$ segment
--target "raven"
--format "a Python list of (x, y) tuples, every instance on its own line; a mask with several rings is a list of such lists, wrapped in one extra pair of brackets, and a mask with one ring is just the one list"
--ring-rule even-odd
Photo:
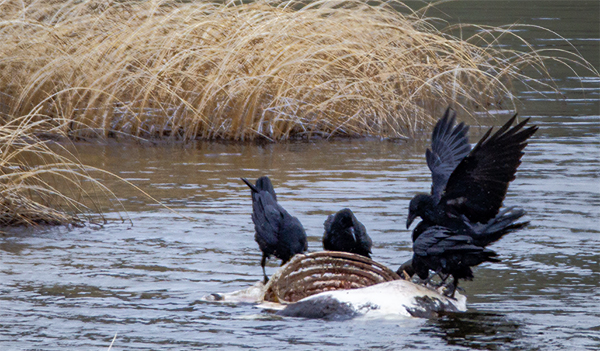
[(266, 261), (269, 257), (274, 256), (282, 260), (282, 265), (288, 262), (295, 254), (304, 252), (308, 249), (307, 238), (304, 228), (298, 219), (290, 215), (282, 206), (278, 204), (276, 195), (272, 184), (270, 180), (266, 175), (258, 179), (255, 186), (244, 178), (240, 179), (251, 188), (253, 212), (252, 213), (252, 219), (255, 226), (255, 240), (258, 244), (263, 254), (261, 262), (265, 285), (268, 280), (265, 270)]
[[(534, 126), (523, 129), (529, 118), (511, 128), (517, 116), (516, 114), (495, 133), (490, 136), (493, 128), (489, 129), (471, 151), (467, 136), (468, 128), (462, 123), (453, 128), (456, 113), (449, 107), (442, 119), (435, 125), (432, 137), (432, 150), (427, 150), (426, 155), (427, 163), (432, 173), (432, 185), (431, 194), (419, 194), (412, 198), (409, 205), (409, 213), (406, 224), (408, 229), (416, 217), (421, 217), (425, 224), (416, 233), (416, 237), (430, 225), (441, 225), (453, 230), (465, 227), (465, 217), (472, 223), (486, 223), (497, 215), (505, 198), (509, 183), (515, 179), (515, 174), (521, 160), (527, 139), (535, 133), (538, 127)], [(416, 238), (413, 231), (413, 242)]]
[(421, 279), (429, 280), (429, 269), (442, 276), (443, 284), (449, 276), (453, 276), (452, 289), (447, 295), (453, 297), (458, 284), (459, 279), (473, 280), (473, 274), (471, 267), (476, 266), (484, 262), (499, 262), (494, 251), (484, 248), (489, 244), (509, 233), (527, 226), (529, 222), (514, 223), (524, 215), (525, 211), (521, 209), (510, 208), (502, 211), (493, 219), (485, 224), (470, 224), (467, 219), (465, 223), (467, 230), (459, 231), (442, 226), (436, 225), (426, 228), (413, 243), (413, 256), (411, 265), (406, 270), (412, 269)]
[(366, 229), (362, 223), (358, 221), (350, 209), (346, 208), (339, 211), (334, 215), (329, 215), (324, 224), (325, 231), (323, 238), (323, 246), (325, 250), (350, 252), (365, 256), (370, 258), (372, 244), (372, 240), (368, 235)]
[[(404, 271), (411, 276), (416, 272), (422, 279), (427, 279), (429, 269), (441, 274), (443, 281), (449, 274), (454, 277), (456, 287), (457, 279), (472, 279), (472, 273), (469, 267), (488, 261), (494, 262), (496, 254), (484, 247), (499, 239), (507, 233), (523, 227), (528, 223), (514, 223), (525, 214), (524, 210), (511, 208), (500, 212), (510, 182), (515, 179), (515, 175), (528, 139), (537, 131), (537, 125), (523, 129), (529, 118), (511, 128), (516, 118), (516, 114), (495, 133), (491, 135), (493, 128), (488, 130), (472, 150), (468, 140), (468, 127), (461, 123), (454, 126), (456, 113), (449, 107), (434, 128), (432, 135), (432, 148), (426, 151), (426, 160), (432, 176), (431, 194), (419, 194), (412, 198), (409, 205), (409, 213), (406, 224), (408, 229), (416, 217), (421, 217), (422, 221), (413, 230), (412, 236), (414, 256), (412, 260), (403, 264), (398, 271), (399, 275)], [(425, 234), (425, 238), (418, 240)]]

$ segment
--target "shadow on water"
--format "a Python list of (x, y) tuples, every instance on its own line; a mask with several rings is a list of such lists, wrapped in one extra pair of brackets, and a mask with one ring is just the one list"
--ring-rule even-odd
[(465, 313), (451, 313), (445, 314), (436, 319), (431, 319), (427, 323), (421, 330), (422, 333), (438, 337), (444, 340), (448, 345), (469, 347), (473, 349), (488, 350), (493, 350), (506, 349), (507, 346), (517, 344), (524, 336), (521, 330), (522, 325), (502, 314), (486, 312), (467, 312)]

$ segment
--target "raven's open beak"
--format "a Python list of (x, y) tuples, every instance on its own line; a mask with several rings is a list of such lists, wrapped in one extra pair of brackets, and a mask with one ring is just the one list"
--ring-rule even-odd
[(416, 217), (416, 214), (412, 213), (409, 212), (409, 213), (406, 224), (406, 227), (408, 230), (410, 226)]

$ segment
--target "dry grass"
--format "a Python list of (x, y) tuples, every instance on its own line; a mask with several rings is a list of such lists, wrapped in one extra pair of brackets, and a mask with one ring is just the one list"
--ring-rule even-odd
[(50, 142), (44, 142), (35, 137), (33, 131), (40, 129), (49, 129), (40, 122), (34, 122), (35, 114), (15, 119), (0, 128), (0, 226), (49, 224), (53, 225), (64, 224), (80, 225), (85, 220), (104, 220), (97, 205), (100, 199), (115, 198), (112, 193), (90, 175), (89, 171), (96, 170), (80, 164), (65, 148)]
[(575, 64), (597, 73), (594, 68), (577, 55), (566, 52), (559, 59), (553, 53), (508, 50), (497, 45), (502, 36), (516, 36), (509, 28), (484, 28), (471, 38), (460, 39), (434, 28), (431, 20), (395, 1), (369, 5), (361, 1), (318, 1), (304, 7), (300, 1), (282, 2), (257, 1), (250, 4), (164, 1), (54, 0), (4, 0), (0, 7), (0, 118), (26, 115), (38, 109), (54, 127), (73, 136), (126, 134), (143, 137), (158, 137), (249, 140), (259, 137), (276, 140), (315, 135), (371, 135), (385, 137), (406, 137), (431, 120), (431, 115), (451, 103), (471, 109), (475, 106), (494, 107), (501, 102), (512, 108), (511, 82), (529, 80), (521, 73), (527, 66), (547, 78), (544, 60), (553, 59), (568, 65)]

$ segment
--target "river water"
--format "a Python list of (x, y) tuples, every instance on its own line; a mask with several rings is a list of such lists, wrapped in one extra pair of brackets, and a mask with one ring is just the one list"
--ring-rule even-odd
[[(468, 299), (469, 312), (435, 319), (357, 320), (334, 322), (277, 317), (250, 304), (225, 304), (202, 302), (202, 295), (246, 288), (261, 278), (260, 252), (253, 238), (250, 192), (238, 177), (256, 178), (266, 173), (272, 178), (281, 204), (302, 221), (309, 237), (309, 251), (319, 251), (325, 216), (344, 207), (350, 207), (365, 225), (374, 242), (373, 258), (394, 269), (411, 256), (410, 234), (405, 228), (408, 200), (417, 192), (428, 192), (430, 177), (424, 161), (424, 141), (338, 140), (259, 145), (199, 142), (191, 145), (154, 146), (112, 142), (77, 145), (82, 162), (112, 171), (142, 188), (180, 213), (176, 215), (152, 203), (132, 188), (108, 180), (126, 207), (134, 225), (114, 221), (102, 227), (29, 229), (17, 228), (0, 237), (0, 350), (106, 350), (116, 335), (112, 350), (194, 350), (198, 349), (323, 350), (473, 349), (496, 350), (597, 350), (600, 346), (600, 80), (585, 71), (580, 79), (559, 64), (548, 64), (564, 97), (518, 92), (520, 115), (529, 116), (540, 129), (528, 146), (516, 179), (511, 185), (505, 204), (525, 207), (532, 226), (504, 238), (492, 246), (503, 262), (476, 267), (474, 281), (462, 284)], [(600, 51), (599, 4), (594, 1), (550, 1), (542, 2), (490, 1), (463, 1), (438, 6), (452, 21), (497, 25), (511, 23), (542, 25), (566, 37), (597, 68)], [(566, 47), (532, 27), (519, 33), (538, 47)], [(509, 116), (507, 111), (491, 123), (498, 124)], [(473, 127), (472, 142), (482, 130)], [(267, 273), (273, 273), (278, 265), (270, 263)]]

